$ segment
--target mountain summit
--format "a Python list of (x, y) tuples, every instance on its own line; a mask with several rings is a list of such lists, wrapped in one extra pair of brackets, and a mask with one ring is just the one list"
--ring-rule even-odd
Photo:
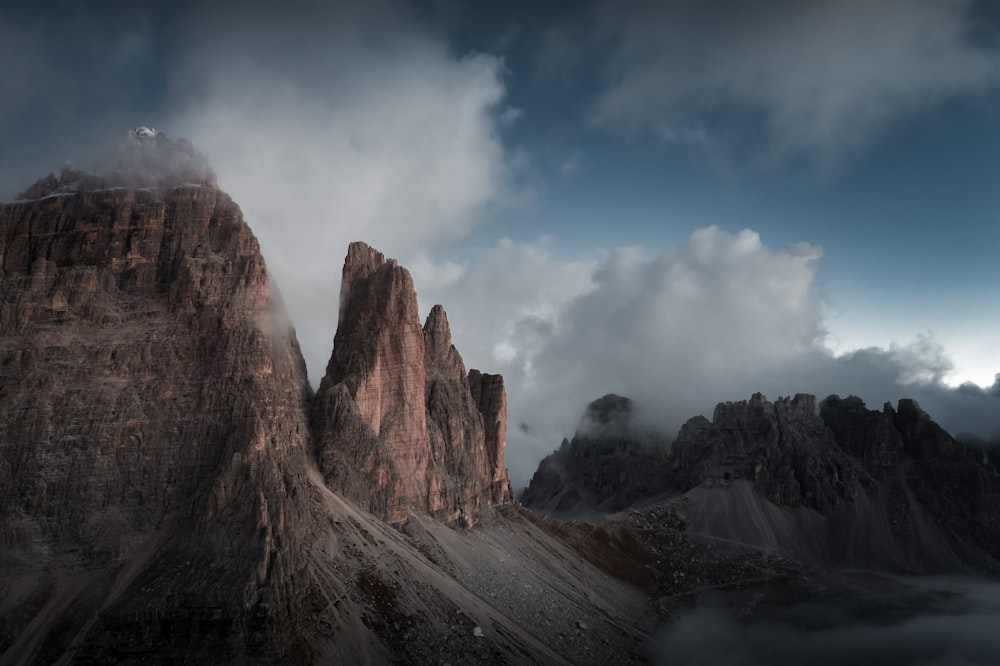
[(504, 462), (506, 405), (502, 379), (474, 371), (468, 374), (452, 341), (446, 313), (439, 304), (433, 307), (423, 328), (419, 321), (416, 295), (409, 272), (364, 243), (356, 242), (348, 250), (341, 284), (340, 319), (330, 362), (314, 401), (313, 422), (319, 467), (330, 486), (390, 523), (406, 522), (410, 509), (425, 512), (451, 522), (473, 525), (487, 507), (511, 503), (513, 498)]
[(137, 127), (128, 131), (115, 148), (100, 158), (91, 169), (80, 169), (67, 162), (58, 178), (54, 173), (38, 181), (18, 196), (19, 200), (39, 199), (47, 196), (119, 187), (132, 188), (167, 187), (186, 185), (217, 187), (216, 176), (205, 158), (186, 139), (172, 139), (164, 133), (148, 127)]

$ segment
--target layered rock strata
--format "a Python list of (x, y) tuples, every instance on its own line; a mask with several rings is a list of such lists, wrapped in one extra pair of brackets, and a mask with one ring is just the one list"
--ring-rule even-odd
[(474, 370), (469, 376), (453, 343), (444, 309), (435, 305), (424, 326), (420, 325), (416, 295), (409, 272), (362, 242), (350, 245), (343, 271), (340, 312), (333, 353), (314, 401), (312, 422), (317, 460), (328, 485), (390, 523), (405, 523), (411, 510), (428, 513), (452, 523), (475, 524), (485, 507), (508, 503), (512, 500), (504, 462), (505, 404), (502, 381)]
[[(87, 654), (137, 656), (157, 650), (224, 660), (256, 644), (279, 644), (273, 631), (297, 603), (289, 590), (305, 565), (299, 544), (308, 523), (306, 468), (308, 387), (302, 357), (280, 306), (271, 295), (264, 261), (236, 203), (212, 185), (181, 185), (142, 189), (99, 187), (84, 179), (60, 191), (0, 207), (0, 476), (0, 536), (5, 608), (0, 645), (44, 663), (72, 649), (82, 661)], [(60, 618), (54, 629), (44, 623)]]

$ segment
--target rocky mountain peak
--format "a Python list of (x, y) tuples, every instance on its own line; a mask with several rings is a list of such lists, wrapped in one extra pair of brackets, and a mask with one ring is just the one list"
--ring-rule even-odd
[(368, 278), (381, 268), (385, 267), (391, 269), (397, 267), (397, 262), (393, 259), (386, 259), (382, 253), (361, 241), (356, 241), (349, 244), (342, 274), (342, 289), (349, 288), (355, 280)]
[(535, 510), (566, 518), (578, 518), (605, 511), (621, 510), (638, 500), (652, 497), (668, 489), (667, 440), (662, 434), (640, 428), (634, 421), (635, 404), (628, 398), (614, 394), (608, 394), (588, 404), (572, 440), (564, 440), (559, 448), (543, 460), (521, 496), (522, 503)]
[(628, 431), (632, 424), (634, 405), (631, 399), (614, 394), (607, 394), (602, 397), (589, 403), (577, 428), (577, 435), (589, 434), (594, 435), (601, 433), (608, 434), (616, 432), (623, 433)]
[(161, 188), (191, 185), (217, 187), (216, 176), (205, 158), (185, 139), (173, 139), (164, 133), (148, 127), (137, 127), (128, 131), (116, 147), (102, 157), (90, 169), (81, 169), (67, 163), (58, 177), (51, 173), (38, 181), (18, 196), (18, 200), (32, 200), (49, 196), (114, 188)]
[(424, 327), (425, 339), (435, 348), (435, 352), (447, 349), (452, 343), (450, 326), (448, 321), (447, 314), (442, 305), (436, 304), (431, 309), (425, 322)]
[[(542, 462), (521, 499), (528, 507), (569, 515), (623, 508), (623, 503), (607, 499), (628, 497), (632, 503), (650, 502), (666, 491), (683, 495), (690, 529), (709, 538), (749, 544), (817, 563), (883, 568), (896, 571), (930, 571), (997, 570), (1000, 553), (1000, 475), (988, 456), (964, 446), (942, 429), (913, 400), (901, 399), (895, 408), (887, 403), (881, 411), (869, 410), (861, 398), (832, 395), (821, 401), (806, 393), (770, 401), (759, 392), (747, 400), (718, 403), (710, 420), (698, 415), (683, 425), (666, 456), (638, 455), (640, 439), (634, 429), (609, 438), (577, 435)], [(624, 400), (605, 397), (590, 405), (583, 421), (602, 421), (600, 414), (614, 414)], [(644, 489), (634, 482), (652, 470), (654, 482)]]
[(154, 141), (160, 134), (156, 129), (145, 126), (140, 126), (130, 129), (126, 136), (127, 140), (135, 142)]
[(460, 355), (453, 345), (446, 312), (436, 305), (421, 328), (417, 300), (410, 272), (368, 245), (358, 242), (350, 244), (344, 266), (338, 328), (330, 361), (314, 403), (313, 422), (320, 467), (329, 485), (390, 523), (406, 522), (410, 511), (428, 513), (452, 522), (475, 523), (485, 507), (510, 502), (504, 458), (504, 442), (496, 437), (505, 431), (505, 424), (498, 428), (495, 420), (506, 417), (502, 382), (485, 382), (477, 375), (480, 404), (475, 398)]
[[(308, 436), (306, 367), (280, 304), (273, 298), (265, 263), (238, 206), (216, 187), (92, 188), (68, 168), (57, 182), (60, 196), (35, 197), (0, 206), (0, 576), (0, 589), (10, 592), (0, 627), (0, 651), (18, 641), (7, 655), (35, 655), (35, 663), (53, 662), (72, 642), (75, 660), (112, 660), (118, 646), (140, 644), (184, 662), (190, 654), (216, 662), (247, 644), (255, 620), (262, 636), (297, 603), (287, 586), (303, 565), (302, 536), (310, 527), (308, 494), (289, 490), (306, 487)], [(196, 591), (201, 614), (184, 601)], [(49, 613), (60, 620), (42, 631)], [(67, 587), (52, 581), (77, 580)]]

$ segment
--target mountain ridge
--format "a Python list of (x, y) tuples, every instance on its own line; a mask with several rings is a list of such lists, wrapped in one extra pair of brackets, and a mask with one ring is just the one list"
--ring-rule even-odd
[[(637, 506), (668, 496), (682, 496), (688, 504), (683, 513), (692, 532), (709, 538), (729, 540), (788, 554), (807, 563), (826, 566), (872, 567), (901, 573), (999, 571), (1000, 556), (1000, 474), (986, 452), (968, 448), (946, 433), (911, 399), (901, 399), (895, 409), (887, 403), (882, 411), (868, 410), (860, 398), (831, 395), (822, 401), (804, 393), (770, 402), (759, 393), (744, 401), (718, 403), (710, 420), (700, 416), (688, 419), (668, 448), (666, 436), (651, 450), (640, 445), (633, 427), (623, 429), (609, 454), (606, 442), (580, 432), (543, 461), (521, 499), (526, 505), (566, 517), (581, 513), (600, 514), (609, 501), (618, 501), (639, 473), (659, 481), (642, 493), (633, 492), (627, 506)], [(562, 504), (568, 488), (578, 488), (573, 496), (591, 503)], [(589, 405), (587, 413), (607, 403), (607, 396)]]

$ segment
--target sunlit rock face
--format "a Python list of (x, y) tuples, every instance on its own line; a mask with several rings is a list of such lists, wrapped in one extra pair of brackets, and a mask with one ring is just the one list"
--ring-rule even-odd
[(340, 316), (333, 352), (312, 409), (315, 446), (320, 469), (329, 486), (391, 523), (406, 522), (410, 510), (428, 513), (450, 522), (475, 523), (484, 507), (510, 502), (511, 498), (504, 461), (505, 402), (501, 380), (483, 380), (484, 375), (474, 373), (480, 402), (476, 400), (462, 361), (453, 345), (445, 311), (435, 305), (424, 326), (420, 325), (416, 295), (409, 272), (364, 243), (351, 243), (342, 277)]
[(80, 660), (91, 654), (129, 656), (132, 649), (225, 658), (264, 640), (296, 602), (288, 587), (304, 565), (298, 545), (309, 519), (306, 493), (291, 491), (305, 481), (308, 438), (306, 371), (295, 337), (271, 291), (265, 263), (237, 205), (210, 182), (136, 188), (105, 175), (91, 180), (67, 174), (62, 185), (45, 178), (20, 200), (0, 207), (0, 431), (0, 569), (6, 610), (0, 645), (18, 653), (57, 656), (76, 640)]

